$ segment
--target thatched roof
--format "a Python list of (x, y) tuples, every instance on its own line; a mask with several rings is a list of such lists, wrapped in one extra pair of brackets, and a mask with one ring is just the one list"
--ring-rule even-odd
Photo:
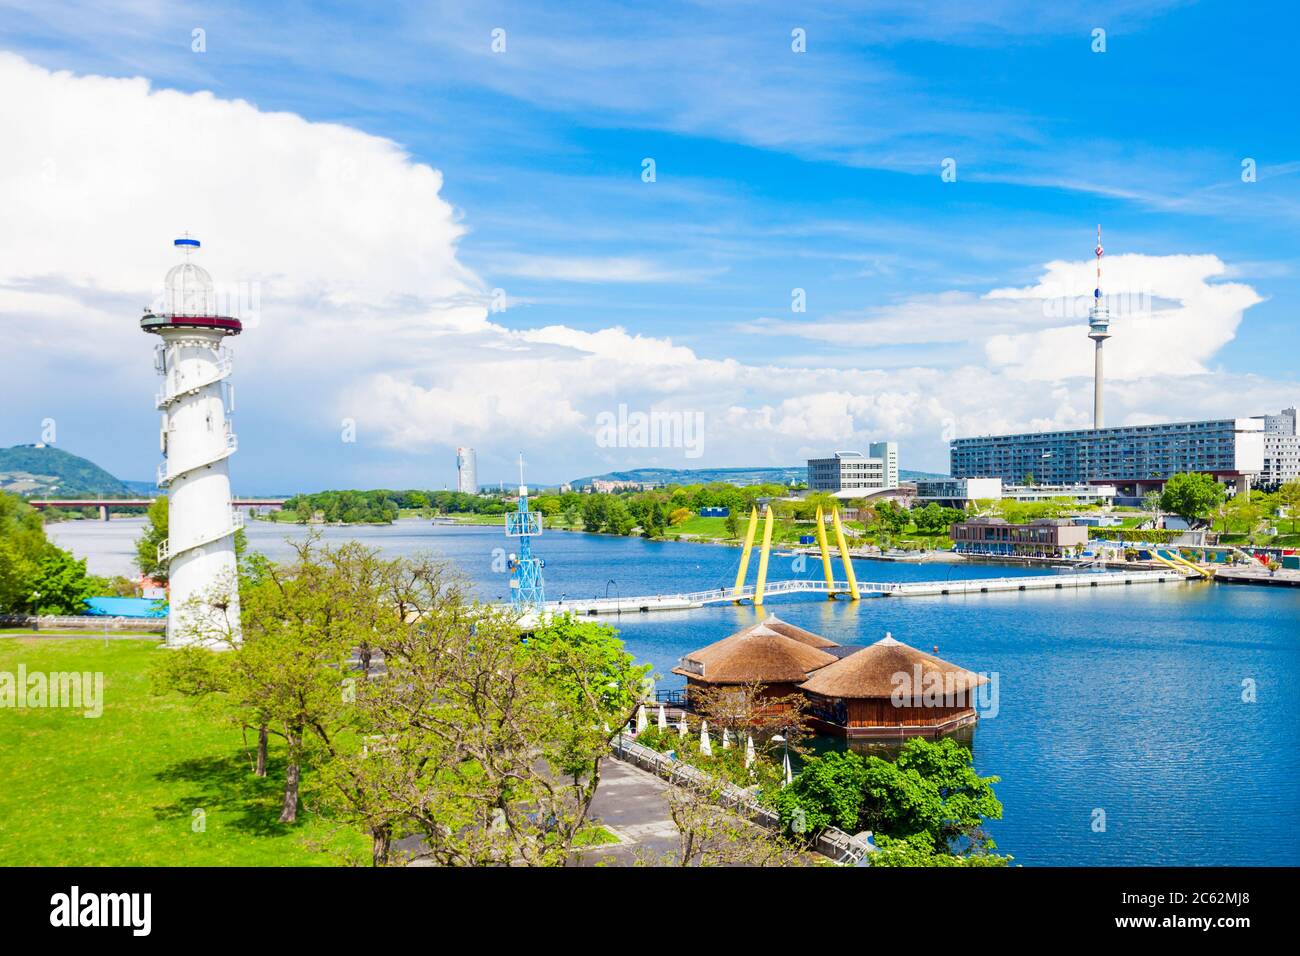
[(709, 684), (737, 684), (755, 681), (766, 683), (801, 682), (811, 673), (834, 662), (836, 658), (825, 651), (782, 633), (768, 624), (771, 619), (749, 626), (715, 643), (686, 655), (672, 672)]
[(930, 685), (941, 691), (969, 691), (988, 681), (984, 677), (899, 642), (887, 634), (885, 638), (819, 670), (800, 686), (802, 690), (831, 698), (889, 698), (901, 684), (895, 675), (906, 675), (907, 684), (901, 686), (910, 688), (909, 700), (918, 699)]
[(774, 616), (768, 616), (761, 623), (771, 629), (787, 637), (815, 648), (824, 649), (837, 647), (837, 643), (815, 633), (783, 621)]

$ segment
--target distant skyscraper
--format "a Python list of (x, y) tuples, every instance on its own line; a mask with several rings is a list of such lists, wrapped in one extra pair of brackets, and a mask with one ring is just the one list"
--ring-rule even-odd
[(457, 468), (458, 472), (457, 491), (462, 493), (477, 494), (478, 488), (476, 465), (476, 454), (474, 448), (460, 447), (457, 451)]

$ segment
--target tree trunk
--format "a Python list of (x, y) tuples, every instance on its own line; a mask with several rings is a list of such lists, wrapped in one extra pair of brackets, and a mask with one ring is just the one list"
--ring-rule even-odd
[(377, 867), (387, 865), (389, 861), (391, 838), (391, 828), (384, 826), (371, 828), (372, 844), (372, 865)]
[(297, 814), (300, 774), (300, 749), (301, 731), (290, 731), (287, 736), (288, 750), (288, 760), (283, 804), (279, 822), (284, 823), (295, 823)]
[(259, 727), (255, 772), (255, 776), (264, 778), (267, 773), (268, 726), (264, 724)]

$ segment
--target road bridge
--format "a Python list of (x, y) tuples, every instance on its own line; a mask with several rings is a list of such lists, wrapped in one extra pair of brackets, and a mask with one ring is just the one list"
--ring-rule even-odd
[[(103, 520), (109, 520), (110, 510), (124, 508), (148, 508), (155, 499), (151, 498), (67, 498), (65, 499), (28, 499), (27, 504), (38, 510), (49, 508), (73, 509), (90, 508), (98, 509)], [(231, 505), (236, 508), (267, 508), (273, 510), (280, 510), (288, 499), (282, 498), (234, 498)]]

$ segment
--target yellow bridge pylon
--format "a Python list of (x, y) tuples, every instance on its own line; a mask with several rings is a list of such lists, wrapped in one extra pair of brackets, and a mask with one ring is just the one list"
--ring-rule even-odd
[[(773, 512), (770, 503), (765, 509), (763, 520), (763, 535), (760, 550), (758, 574), (753, 601), (755, 606), (762, 606), (767, 576), (773, 530)], [(741, 601), (750, 557), (758, 528), (759, 518), (757, 507), (752, 507), (742, 553), (733, 591), (733, 598), (736, 604)], [(860, 594), (848, 549), (839, 512), (837, 507), (832, 509), (832, 517), (838, 551), (844, 567), (848, 588), (847, 592), (853, 601), (860, 600)], [(835, 584), (825, 525), (825, 516), (822, 507), (818, 506), (816, 513), (816, 534), (830, 600), (835, 597)]]

